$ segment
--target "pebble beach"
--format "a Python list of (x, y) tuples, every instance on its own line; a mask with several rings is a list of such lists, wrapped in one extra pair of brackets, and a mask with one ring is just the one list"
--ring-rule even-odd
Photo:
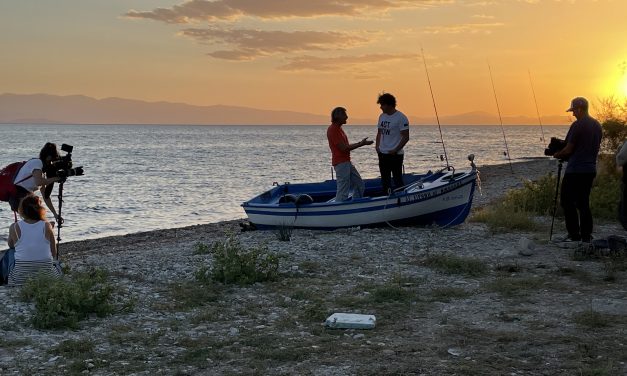
[[(470, 221), (453, 228), (407, 228), (347, 229), (332, 231), (294, 230), (289, 241), (280, 241), (273, 231), (239, 231), (245, 219), (59, 244), (61, 259), (73, 271), (105, 269), (120, 299), (133, 302), (133, 308), (104, 317), (90, 317), (76, 330), (36, 330), (29, 322), (34, 306), (19, 299), (19, 290), (0, 286), (0, 375), (62, 374), (125, 375), (463, 375), (573, 375), (588, 370), (605, 370), (607, 375), (627, 374), (627, 296), (626, 271), (617, 270), (609, 281), (607, 259), (576, 260), (571, 252), (547, 243), (549, 218), (538, 218), (544, 230), (530, 233), (492, 233), (484, 224)], [(245, 247), (263, 247), (280, 256), (280, 279), (248, 286), (215, 285), (205, 302), (185, 306), (180, 302), (194, 291), (194, 272), (202, 265), (211, 265), (211, 255), (193, 252), (199, 243), (210, 245), (231, 234)], [(541, 158), (527, 162), (479, 167), (481, 186), (473, 199), (473, 210), (490, 204), (509, 189), (522, 186), (524, 182), (558, 171), (556, 160)], [(372, 330), (341, 330), (324, 328), (324, 319), (336, 311), (376, 315), (378, 325)], [(429, 263), (436, 256), (455, 256), (484, 265), (483, 274), (446, 273)], [(410, 294), (406, 300), (377, 300), (378, 291), (393, 285)], [(595, 236), (625, 233), (616, 223), (595, 223)], [(580, 321), (587, 313), (608, 319), (605, 325), (590, 327)], [(74, 351), (61, 351), (67, 341), (77, 345)]]

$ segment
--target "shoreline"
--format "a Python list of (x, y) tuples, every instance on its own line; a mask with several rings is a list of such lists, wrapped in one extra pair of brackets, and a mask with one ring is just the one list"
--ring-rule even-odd
[[(538, 157), (537, 159), (516, 162), (512, 162), (513, 174), (512, 174), (509, 163), (494, 165), (477, 166), (480, 173), (481, 189), (477, 188), (473, 197), (472, 210), (487, 205), (494, 200), (498, 199), (509, 189), (521, 187), (524, 179), (534, 180), (556, 170), (557, 161), (551, 158)], [(91, 248), (103, 241), (117, 246), (121, 243), (128, 242), (148, 242), (152, 235), (164, 240), (176, 239), (180, 235), (196, 231), (223, 231), (240, 232), (239, 223), (245, 223), (249, 220), (245, 217), (240, 218), (203, 224), (197, 224), (179, 227), (143, 231), (121, 235), (114, 235), (59, 243), (60, 254), (78, 252), (82, 248)]]

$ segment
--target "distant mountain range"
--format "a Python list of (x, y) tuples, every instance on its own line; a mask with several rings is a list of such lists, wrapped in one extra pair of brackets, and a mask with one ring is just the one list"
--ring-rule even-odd
[[(0, 94), (0, 123), (35, 124), (169, 124), (206, 125), (324, 125), (329, 123), (329, 115), (323, 115), (290, 111), (263, 110), (245, 107), (220, 105), (200, 106), (167, 102), (149, 102), (118, 98), (97, 99), (81, 95), (63, 96), (43, 94)], [(480, 125), (499, 124), (499, 119), (495, 115), (484, 112), (471, 112), (457, 115), (440, 117), (440, 124), (445, 125)], [(518, 116), (502, 118), (505, 125), (538, 125), (537, 118)], [(570, 123), (568, 116), (548, 116), (541, 118), (544, 125), (562, 125)], [(411, 125), (433, 125), (437, 122), (434, 117), (423, 117), (409, 116)], [(351, 118), (350, 125), (373, 124), (377, 119), (365, 119)]]

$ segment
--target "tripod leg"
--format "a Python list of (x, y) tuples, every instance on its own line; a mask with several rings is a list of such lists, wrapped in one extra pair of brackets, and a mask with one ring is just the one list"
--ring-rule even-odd
[(58, 262), (60, 255), (60, 250), (59, 252), (61, 238), (60, 234), (63, 220), (62, 222), (61, 212), (62, 214), (63, 193), (63, 189), (64, 181), (59, 182), (58, 204), (58, 216), (59, 218), (57, 226), (57, 245), (56, 243), (57, 251), (57, 256), (56, 258)]
[(553, 240), (552, 239), (553, 230), (554, 226), (554, 222), (557, 208), (557, 202), (559, 191), (561, 175), (562, 167), (562, 161), (560, 161), (558, 165), (558, 169), (557, 180), (556, 189), (555, 193), (553, 210), (552, 217), (550, 232), (549, 237), (549, 241)]

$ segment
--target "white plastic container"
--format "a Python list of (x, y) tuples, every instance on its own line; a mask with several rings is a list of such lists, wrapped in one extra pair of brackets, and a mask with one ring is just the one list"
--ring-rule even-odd
[(334, 313), (326, 319), (325, 324), (328, 328), (343, 329), (373, 329), (376, 324), (376, 319), (374, 315), (370, 315), (347, 313)]

